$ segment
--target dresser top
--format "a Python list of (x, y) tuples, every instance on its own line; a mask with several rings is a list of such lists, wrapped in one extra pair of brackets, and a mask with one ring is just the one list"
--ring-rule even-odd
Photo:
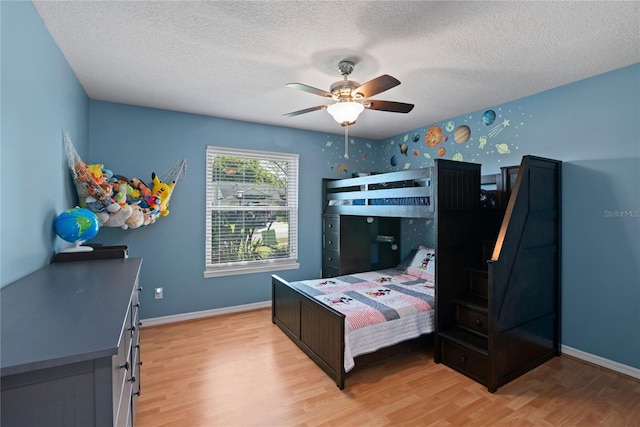
[(0, 290), (0, 370), (2, 376), (15, 374), (109, 356), (117, 354), (118, 346), (132, 294), (141, 267), (142, 257), (120, 259), (68, 262), (51, 264), (5, 287)]

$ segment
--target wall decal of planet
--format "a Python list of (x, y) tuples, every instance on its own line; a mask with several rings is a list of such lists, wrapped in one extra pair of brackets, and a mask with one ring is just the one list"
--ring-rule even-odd
[(509, 154), (510, 152), (510, 150), (507, 144), (503, 143), (501, 144), (496, 144), (495, 146), (499, 154)]
[(445, 126), (446, 131), (449, 132), (453, 131), (455, 127), (455, 123), (452, 121), (448, 121)]
[(494, 110), (488, 110), (483, 113), (483, 114), (481, 119), (483, 124), (488, 126), (492, 124), (495, 120), (496, 116), (496, 114)]
[(437, 152), (437, 155), (440, 157), (444, 156), (446, 152), (445, 148), (444, 147), (440, 147)]
[(461, 144), (467, 142), (469, 139), (471, 132), (469, 127), (465, 125), (461, 125), (455, 130), (454, 135), (454, 139), (457, 143)]
[(399, 148), (401, 153), (402, 154), (406, 156), (407, 156), (408, 146), (407, 144), (401, 143), (403, 144), (399, 144)]
[(461, 153), (456, 153), (452, 156), (452, 160), (457, 161), (463, 161), (463, 157)]
[(430, 147), (434, 147), (439, 144), (442, 138), (442, 129), (437, 125), (429, 128), (425, 135), (425, 144)]
[(342, 163), (338, 165), (337, 169), (338, 173), (347, 173), (348, 171), (348, 166), (344, 163)]
[(414, 133), (412, 137), (412, 140), (414, 143), (419, 141), (420, 139), (420, 134), (418, 133)]
[(397, 166), (398, 162), (396, 157), (394, 154), (390, 159), (390, 165), (394, 167)]

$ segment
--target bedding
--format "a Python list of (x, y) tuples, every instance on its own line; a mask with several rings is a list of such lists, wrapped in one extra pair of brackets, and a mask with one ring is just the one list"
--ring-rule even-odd
[(306, 294), (345, 315), (345, 334), (344, 371), (349, 372), (355, 365), (354, 357), (365, 354), (432, 332), (434, 328), (434, 283), (406, 273), (404, 270), (388, 269), (347, 275), (330, 278), (307, 280), (289, 283), (290, 286)]

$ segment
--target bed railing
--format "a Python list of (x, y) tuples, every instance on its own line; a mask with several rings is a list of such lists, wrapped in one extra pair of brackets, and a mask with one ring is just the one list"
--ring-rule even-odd
[(433, 217), (433, 209), (432, 168), (424, 168), (390, 173), (378, 174), (346, 179), (324, 181), (325, 213), (332, 213), (346, 215), (381, 216), (394, 217)]

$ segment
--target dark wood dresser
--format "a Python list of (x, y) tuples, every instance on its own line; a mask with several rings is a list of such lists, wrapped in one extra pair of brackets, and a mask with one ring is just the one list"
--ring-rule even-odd
[(140, 393), (139, 293), (141, 289), (138, 280), (142, 259), (138, 258), (53, 263), (5, 287), (0, 290), (1, 318), (1, 423), (2, 427), (21, 426), (134, 426), (136, 400)]

